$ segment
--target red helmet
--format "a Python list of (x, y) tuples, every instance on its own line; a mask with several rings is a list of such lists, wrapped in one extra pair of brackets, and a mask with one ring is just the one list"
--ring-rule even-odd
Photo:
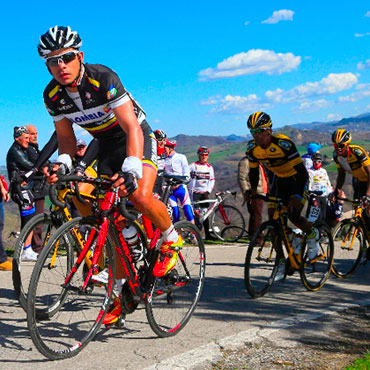
[(167, 138), (166, 139), (165, 146), (169, 147), (174, 148), (177, 146), (176, 141), (177, 140), (171, 140)]

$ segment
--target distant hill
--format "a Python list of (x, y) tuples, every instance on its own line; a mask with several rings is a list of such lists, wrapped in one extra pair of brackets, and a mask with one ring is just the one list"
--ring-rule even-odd
[(303, 123), (297, 124), (290, 126), (299, 129), (308, 129), (323, 132), (332, 132), (339, 128), (343, 128), (348, 129), (352, 133), (359, 132), (370, 131), (370, 113), (367, 113), (356, 116), (342, 119), (338, 121), (325, 122), (325, 123), (321, 122)]

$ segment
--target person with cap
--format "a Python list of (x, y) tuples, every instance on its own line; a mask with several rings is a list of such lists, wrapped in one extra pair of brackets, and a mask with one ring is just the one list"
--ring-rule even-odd
[(163, 187), (163, 183), (164, 179), (163, 176), (164, 170), (165, 152), (164, 146), (166, 141), (167, 136), (165, 132), (160, 129), (156, 129), (153, 133), (157, 143), (157, 165), (158, 169), (157, 174), (157, 178), (154, 187), (153, 192), (159, 196), (161, 196)]
[(307, 146), (307, 153), (302, 156), (302, 159), (305, 166), (307, 170), (311, 168), (312, 168), (313, 164), (312, 158), (311, 158), (313, 154), (319, 152), (320, 148), (321, 150), (321, 145), (316, 143), (309, 143)]
[[(188, 186), (189, 191), (193, 202), (205, 200), (209, 199), (209, 197), (213, 190), (215, 185), (215, 179), (214, 170), (213, 166), (208, 163), (210, 151), (208, 147), (204, 146), (200, 146), (197, 151), (198, 157), (198, 161), (194, 162), (190, 164), (190, 172), (191, 180)], [(204, 222), (205, 240), (216, 240), (216, 238), (211, 235), (211, 231), (209, 226), (209, 222), (208, 217)], [(207, 210), (209, 206), (209, 203), (201, 203), (200, 208), (195, 210), (195, 212), (202, 212), (202, 210)]]
[(322, 155), (319, 153), (313, 153), (312, 158), (313, 165), (308, 171), (309, 178), (308, 185), (308, 190), (322, 192), (322, 194), (315, 196), (314, 200), (317, 205), (320, 209), (320, 214), (317, 220), (325, 220), (326, 216), (327, 200), (332, 191), (332, 187), (330, 181), (327, 171), (322, 167)]
[[(275, 181), (270, 190), (271, 195), (282, 199), (284, 204), (287, 208), (287, 215), (290, 221), (307, 235), (308, 257), (311, 260), (317, 256), (320, 247), (319, 242), (319, 230), (313, 226), (306, 218), (301, 215), (305, 200), (304, 195), (308, 179), (308, 174), (306, 169), (295, 145), (291, 139), (285, 135), (272, 133), (272, 122), (270, 116), (263, 112), (255, 112), (248, 117), (247, 125), (253, 137), (248, 143), (246, 152), (250, 165), (249, 178), (251, 186), (248, 198), (252, 199), (257, 193), (257, 188), (260, 174), (259, 169), (259, 163), (263, 164), (266, 168), (275, 174)], [(284, 277), (285, 269), (285, 260), (279, 255), (280, 261), (278, 269), (275, 279), (280, 280)], [(274, 204), (269, 204), (268, 213), (270, 218), (272, 218), (276, 205)]]
[[(33, 164), (28, 155), (27, 151), (29, 144), (29, 132), (25, 126), (16, 126), (14, 129), (14, 142), (8, 151), (6, 159), (8, 175), (10, 186), (11, 198), (18, 205), (21, 219), (21, 230), (25, 225), (35, 214), (35, 204), (33, 195), (31, 189), (31, 185), (26, 183), (23, 176), (33, 169)], [(32, 248), (32, 232), (27, 239), (21, 257), (22, 260), (28, 260), (35, 261), (38, 255)]]
[[(186, 156), (175, 151), (177, 144), (175, 140), (170, 140), (167, 138), (164, 146), (165, 152), (166, 157), (164, 163), (164, 173), (169, 174), (183, 176), (190, 178), (190, 170)], [(179, 200), (183, 209), (186, 219), (191, 222), (195, 223), (194, 219), (194, 215), (188, 190), (187, 185), (183, 184), (172, 187), (171, 194), (169, 198), (169, 203), (173, 210), (173, 221), (176, 222), (180, 220), (180, 215), (178, 206), (177, 201)]]
[[(183, 244), (182, 237), (177, 232), (166, 210), (166, 206), (153, 196), (153, 186), (157, 176), (156, 155), (156, 142), (151, 134), (152, 130), (146, 120), (146, 113), (123, 85), (119, 77), (114, 71), (103, 65), (84, 63), (84, 53), (80, 50), (82, 43), (80, 35), (69, 27), (56, 26), (50, 28), (40, 38), (38, 48), (39, 55), (45, 61), (47, 69), (53, 78), (44, 90), (44, 101), (48, 111), (53, 118), (57, 134), (59, 152), (58, 161), (65, 169), (71, 170), (73, 158), (76, 152), (76, 139), (73, 127), (73, 122), (88, 131), (98, 141), (98, 174), (108, 176), (114, 181), (114, 186), (119, 188), (119, 196), (127, 196), (137, 209), (151, 220), (162, 232), (163, 240), (158, 259), (153, 269), (154, 276), (159, 277), (166, 275), (176, 264), (178, 253)], [(111, 324), (117, 321), (123, 310), (119, 297), (104, 319), (103, 324)], [(58, 175), (47, 172), (49, 183), (57, 182)], [(117, 279), (124, 278), (123, 273), (117, 274)], [(58, 164), (53, 169), (58, 171)]]

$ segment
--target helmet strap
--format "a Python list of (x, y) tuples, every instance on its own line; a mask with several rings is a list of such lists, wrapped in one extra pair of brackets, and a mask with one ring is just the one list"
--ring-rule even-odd
[(73, 81), (69, 84), (65, 85), (67, 87), (78, 87), (80, 85), (84, 71), (84, 68), (80, 58), (79, 57), (80, 62), (80, 66), (78, 74), (75, 80)]

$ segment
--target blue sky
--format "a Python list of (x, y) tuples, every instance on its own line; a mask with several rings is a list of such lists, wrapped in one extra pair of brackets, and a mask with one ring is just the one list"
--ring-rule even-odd
[[(112, 2), (106, 3), (93, 0), (73, 2), (5, 2), (2, 7), (3, 18), (0, 27), (2, 49), (0, 91), (0, 122), (3, 133), (0, 140), (0, 163), (4, 163), (7, 150), (12, 142), (13, 126), (32, 122), (38, 127), (40, 145), (45, 144), (53, 130), (53, 123), (43, 105), (42, 93), (50, 77), (36, 49), (40, 35), (53, 25), (69, 25), (80, 33), (86, 62), (105, 64), (117, 72), (127, 90), (131, 92), (146, 112), (148, 120), (153, 129), (162, 128), (170, 137), (182, 133), (189, 135), (246, 135), (246, 118), (254, 111), (263, 110), (271, 115), (275, 127), (302, 122), (336, 120), (370, 111), (370, 1), (339, 2), (330, 0), (305, 2), (289, 1), (268, 1), (260, 2), (227, 0)], [(88, 138), (88, 134), (78, 132), (78, 137)]]

